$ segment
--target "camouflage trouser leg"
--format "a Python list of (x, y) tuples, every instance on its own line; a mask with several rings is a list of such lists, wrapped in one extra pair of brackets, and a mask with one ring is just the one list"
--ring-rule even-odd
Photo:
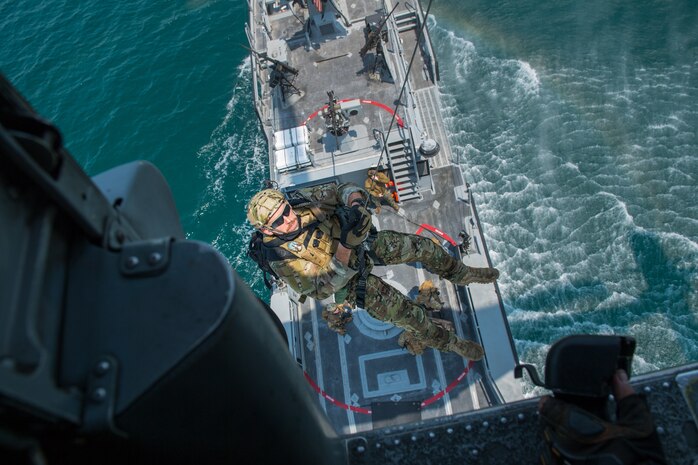
[(376, 239), (372, 245), (372, 251), (386, 264), (398, 264), (414, 262), (420, 262), (429, 271), (447, 279), (463, 265), (452, 257), (438, 245), (428, 238), (410, 234), (387, 230), (379, 231)]
[(397, 211), (399, 209), (399, 205), (397, 203), (395, 199), (390, 191), (386, 191), (383, 195), (383, 199), (394, 209)]
[(378, 232), (377, 238), (372, 245), (372, 251), (386, 264), (397, 264), (415, 262), (420, 262), (429, 271), (456, 284), (465, 285), (475, 282), (486, 283), (495, 281), (500, 274), (495, 268), (477, 268), (467, 266), (447, 253), (444, 249), (428, 238), (410, 234), (387, 230)]
[(407, 298), (399, 291), (386, 283), (381, 279), (373, 275), (368, 275), (365, 297), (365, 308), (370, 315), (379, 320), (389, 322), (412, 333), (419, 340), (429, 346), (442, 351), (448, 351), (449, 344), (457, 338), (454, 333), (434, 324), (427, 316), (424, 308)]

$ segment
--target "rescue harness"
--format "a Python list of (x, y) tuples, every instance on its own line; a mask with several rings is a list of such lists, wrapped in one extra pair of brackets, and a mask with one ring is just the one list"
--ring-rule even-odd
[[(247, 254), (258, 266), (262, 270), (265, 286), (271, 290), (272, 286), (269, 276), (274, 280), (281, 279), (271, 266), (271, 262), (299, 258), (303, 258), (282, 246), (291, 240), (307, 231), (306, 242), (314, 235), (320, 224), (328, 216), (323, 209), (324, 204), (316, 202), (310, 202), (306, 199), (292, 196), (287, 200), (293, 208), (305, 207), (310, 209), (316, 219), (292, 233), (292, 237), (283, 236), (271, 238), (267, 237), (258, 230), (253, 233), (248, 246)], [(371, 244), (376, 239), (377, 231), (372, 226), (368, 238), (356, 247), (357, 269), (357, 275), (355, 287), (356, 305), (362, 308), (365, 304), (366, 283), (370, 268), (367, 264), (366, 254), (371, 255), (375, 262), (379, 259), (370, 250)], [(301, 295), (301, 302), (305, 300), (306, 295)]]

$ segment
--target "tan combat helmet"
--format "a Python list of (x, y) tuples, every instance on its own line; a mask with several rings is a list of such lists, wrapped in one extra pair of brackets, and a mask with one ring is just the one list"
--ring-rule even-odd
[(267, 224), (268, 220), (279, 207), (286, 199), (283, 193), (275, 189), (264, 189), (253, 196), (248, 204), (247, 211), (247, 217), (249, 221), (254, 227), (258, 229)]

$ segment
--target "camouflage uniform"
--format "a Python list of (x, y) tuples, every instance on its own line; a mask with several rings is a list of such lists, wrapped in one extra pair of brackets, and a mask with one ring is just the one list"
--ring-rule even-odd
[[(348, 291), (347, 300), (354, 305), (357, 280), (357, 253), (353, 251), (349, 260), (349, 266), (342, 265), (334, 256), (338, 246), (339, 228), (337, 219), (329, 214), (320, 220), (323, 215), (309, 207), (293, 207), (303, 227), (316, 222), (314, 229), (305, 231), (291, 241), (283, 242), (280, 246), (292, 252), (298, 257), (270, 263), (275, 272), (291, 287), (298, 292), (317, 299), (324, 299), (339, 291)], [(428, 318), (425, 309), (376, 276), (369, 273), (367, 277), (364, 306), (369, 314), (380, 320), (390, 322), (406, 330), (417, 340), (426, 345), (442, 351), (453, 351), (462, 356), (477, 360), (483, 357), (483, 350), (478, 344), (458, 338), (453, 331), (443, 325), (436, 324)], [(476, 282), (494, 282), (498, 276), (498, 270), (491, 268), (469, 268), (452, 257), (433, 241), (425, 237), (393, 231), (379, 231), (369, 250), (385, 265), (419, 262), (428, 270), (457, 284), (464, 285)], [(329, 186), (337, 192), (305, 192), (306, 198), (315, 199), (321, 197), (334, 204), (345, 203), (350, 191), (343, 186)], [(277, 240), (273, 236), (265, 238), (265, 242)], [(372, 263), (368, 260), (367, 266), (372, 268)], [(328, 186), (320, 186), (327, 191)]]
[[(346, 203), (349, 196), (354, 192), (360, 191), (365, 196), (364, 192), (357, 185), (324, 185), (300, 190), (294, 194), (305, 198), (311, 205), (293, 208), (298, 217), (303, 230), (297, 237), (279, 244), (282, 248), (292, 253), (299, 258), (272, 262), (270, 266), (282, 280), (299, 293), (321, 300), (329, 297), (342, 288), (357, 274), (355, 252), (349, 266), (342, 264), (334, 257), (339, 243), (340, 229), (339, 220), (333, 215), (334, 207)], [(268, 236), (264, 238), (265, 244), (273, 245), (279, 240), (273, 236)], [(365, 237), (353, 238), (356, 246), (364, 241)]]
[(395, 211), (399, 210), (399, 206), (395, 200), (390, 190), (386, 187), (390, 182), (390, 178), (385, 173), (374, 170), (368, 170), (368, 177), (365, 182), (364, 185), (371, 197), (372, 202), (376, 205), (375, 212), (380, 213), (381, 200), (386, 201)]
[[(452, 330), (435, 322), (428, 317), (424, 307), (411, 300), (376, 276), (368, 275), (365, 299), (366, 311), (375, 318), (393, 323), (409, 332), (417, 342), (442, 351), (453, 351), (476, 360), (482, 358), (482, 348), (474, 343), (458, 338)], [(394, 231), (380, 231), (372, 245), (371, 249), (382, 262), (387, 265), (404, 263), (421, 262), (425, 269), (457, 284), (469, 284), (475, 282), (493, 282), (499, 274), (496, 270), (485, 268), (471, 268), (454, 259), (439, 246), (428, 238)]]

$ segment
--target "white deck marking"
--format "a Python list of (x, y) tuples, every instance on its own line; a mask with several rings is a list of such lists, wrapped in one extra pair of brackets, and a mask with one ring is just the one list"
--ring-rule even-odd
[[(474, 382), (475, 381), (472, 375), (473, 371), (470, 369), (466, 377), (468, 388), (473, 404), (473, 408), (476, 410), (480, 408), (480, 403), (477, 394)], [(455, 324), (454, 324), (456, 332), (459, 337), (464, 338), (464, 331), (462, 327), (462, 321), (459, 314), (462, 312), (462, 308), (459, 308), (458, 314), (454, 316)], [(460, 307), (460, 300), (454, 290), (454, 286), (446, 286), (449, 302), (458, 302)], [(464, 367), (467, 367), (468, 363), (465, 359), (463, 359)]]
[(468, 385), (468, 389), (470, 392), (473, 404), (474, 410), (477, 410), (481, 408), (480, 404), (479, 399), (476, 392), (475, 385), (476, 381), (474, 372), (470, 369), (466, 377)]
[[(440, 351), (434, 349), (434, 354), (435, 360), (440, 382), (444, 389), (448, 384), (446, 380), (442, 361)], [(445, 410), (447, 415), (453, 415), (453, 410), (450, 399), (450, 395), (446, 392), (443, 398)], [(421, 285), (426, 279), (425, 273), (421, 263), (417, 263), (416, 266), (418, 278), (418, 281)]]
[[(433, 350), (440, 382), (444, 390), (448, 385), (446, 379), (441, 357), (440, 351), (435, 349), (431, 349)], [(445, 411), (446, 415), (453, 415), (453, 410), (449, 393), (445, 393), (443, 397)]]
[[(426, 388), (426, 375), (423, 363), (423, 357), (419, 356), (415, 357), (403, 349), (393, 349), (359, 356), (359, 367), (364, 398), (378, 397), (390, 394), (418, 391)], [(385, 359), (398, 356), (398, 360), (392, 362), (391, 366), (403, 369), (389, 371), (377, 371), (382, 368), (376, 365), (385, 364)], [(410, 380), (408, 372), (413, 364), (417, 371), (417, 380)], [(377, 389), (371, 389), (368, 382), (369, 376), (377, 381)]]
[[(310, 310), (313, 332), (313, 337), (316, 342), (315, 347), (315, 362), (317, 375), (315, 380), (320, 389), (324, 391), (324, 376), (322, 368), (322, 362), (321, 351), (319, 341), (319, 330), (317, 314), (318, 312), (314, 308)], [(325, 399), (319, 392), (318, 394), (321, 402), (321, 406), (327, 414), (327, 407)]]
[[(345, 338), (337, 333), (337, 338), (339, 349), (339, 353), (343, 385), (344, 395), (344, 400), (348, 405), (352, 405), (352, 399), (351, 390), (349, 384), (349, 376), (347, 366), (347, 359), (345, 345), (346, 345)], [(349, 434), (353, 434), (357, 432), (356, 424), (354, 416), (354, 412), (349, 409), (346, 410), (349, 424)]]
[(421, 263), (416, 263), (415, 266), (417, 272), (418, 282), (420, 286), (426, 279), (425, 273)]

